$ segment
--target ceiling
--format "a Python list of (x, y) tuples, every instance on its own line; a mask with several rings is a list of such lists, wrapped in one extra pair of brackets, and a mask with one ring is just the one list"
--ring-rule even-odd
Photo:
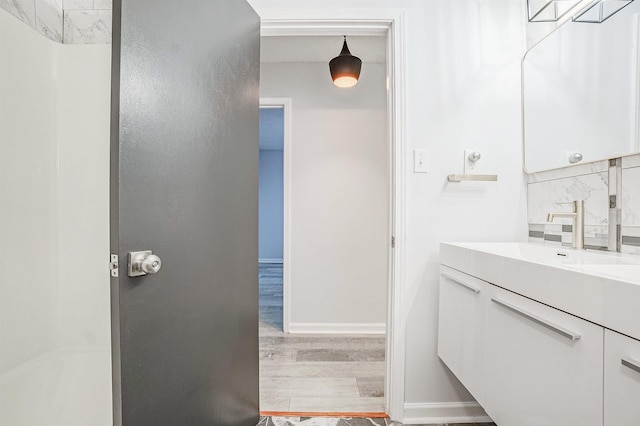
[[(343, 40), (342, 36), (266, 36), (261, 38), (261, 62), (265, 63), (288, 62), (327, 62), (340, 53)], [(380, 36), (347, 36), (347, 43), (352, 54), (358, 57), (365, 63), (385, 63), (386, 55), (386, 37)]]

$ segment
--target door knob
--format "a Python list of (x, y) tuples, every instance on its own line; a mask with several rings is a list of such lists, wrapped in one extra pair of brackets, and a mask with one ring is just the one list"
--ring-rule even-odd
[(162, 263), (160, 258), (156, 255), (154, 255), (150, 249), (145, 251), (129, 252), (128, 271), (128, 276), (132, 277), (143, 276), (149, 274), (156, 274), (161, 268)]

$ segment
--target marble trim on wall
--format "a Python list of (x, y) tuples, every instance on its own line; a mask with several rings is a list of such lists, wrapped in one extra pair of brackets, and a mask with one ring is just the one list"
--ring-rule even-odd
[[(573, 240), (572, 225), (544, 224), (533, 224), (529, 223), (529, 242), (531, 242), (560, 247), (571, 248)], [(607, 226), (585, 226), (585, 247), (594, 250), (608, 250), (608, 230)]]
[(72, 44), (110, 44), (112, 36), (112, 0), (0, 0), (0, 7), (51, 40), (59, 43)]

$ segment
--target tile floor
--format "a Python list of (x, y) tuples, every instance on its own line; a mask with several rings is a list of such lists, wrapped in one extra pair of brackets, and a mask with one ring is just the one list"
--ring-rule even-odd
[[(261, 411), (282, 412), (384, 412), (384, 336), (366, 335), (318, 335), (284, 334), (282, 330), (282, 264), (259, 264), (260, 320), (260, 373)], [(270, 426), (295, 424), (337, 426), (333, 418), (321, 424), (306, 418), (303, 423), (291, 423), (293, 418), (282, 420), (266, 420)], [(339, 423), (343, 425), (362, 423)]]
[[(316, 417), (262, 417), (257, 426), (402, 426), (402, 424), (381, 418), (338, 418)], [(493, 423), (469, 424), (453, 424), (424, 425), (415, 425), (418, 426), (497, 426)]]

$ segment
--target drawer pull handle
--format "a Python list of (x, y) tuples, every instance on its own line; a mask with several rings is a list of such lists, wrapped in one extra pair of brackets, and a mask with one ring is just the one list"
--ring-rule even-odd
[(463, 282), (449, 274), (442, 271), (441, 276), (442, 276), (449, 279), (467, 289), (472, 291), (477, 294), (481, 291), (480, 289), (470, 284)]
[(524, 317), (557, 333), (574, 341), (580, 339), (581, 335), (575, 333), (549, 321), (527, 311), (515, 306), (510, 303), (496, 298), (492, 298), (491, 301), (514, 312)]
[(630, 358), (624, 358), (622, 359), (621, 360), (621, 364), (635, 371), (640, 373), (640, 363)]

